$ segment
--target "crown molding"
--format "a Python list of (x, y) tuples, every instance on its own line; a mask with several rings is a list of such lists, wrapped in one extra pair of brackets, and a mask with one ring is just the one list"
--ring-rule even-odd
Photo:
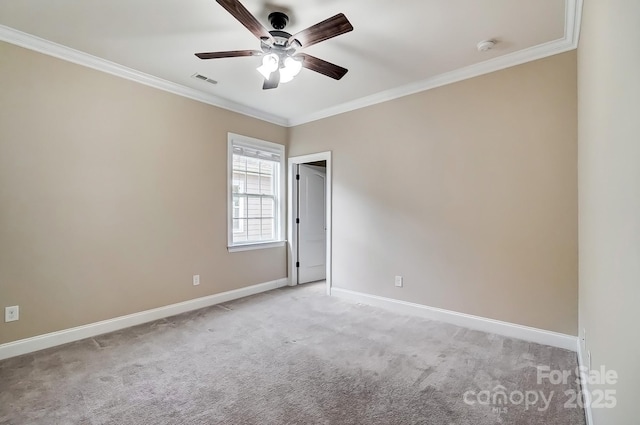
[(565, 30), (562, 38), (535, 46), (442, 74), (423, 80), (381, 92), (337, 105), (320, 111), (288, 119), (288, 126), (292, 127), (336, 115), (428, 90), (472, 78), (565, 52), (576, 49), (578, 45), (583, 0), (565, 0)]
[(0, 40), (70, 62), (133, 81), (174, 94), (207, 104), (279, 125), (288, 126), (288, 120), (276, 115), (271, 114), (198, 90), (168, 81), (124, 66), (63, 45), (2, 25), (0, 25)]
[(565, 30), (562, 38), (505, 55), (416, 82), (330, 107), (316, 112), (291, 118), (287, 118), (272, 114), (198, 90), (168, 81), (74, 49), (17, 30), (0, 24), (0, 40), (64, 60), (104, 72), (184, 97), (285, 127), (292, 127), (417, 93), (457, 82), (572, 50), (578, 46), (583, 0), (565, 0)]

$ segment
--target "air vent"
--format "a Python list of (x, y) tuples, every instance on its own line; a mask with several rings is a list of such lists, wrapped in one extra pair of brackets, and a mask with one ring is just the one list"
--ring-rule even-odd
[(218, 83), (217, 81), (210, 78), (204, 75), (197, 73), (196, 73), (192, 75), (192, 77), (200, 80), (205, 81), (214, 85)]

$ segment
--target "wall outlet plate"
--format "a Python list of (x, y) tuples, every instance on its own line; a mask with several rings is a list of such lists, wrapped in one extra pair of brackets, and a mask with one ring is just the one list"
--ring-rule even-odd
[(395, 286), (398, 287), (403, 287), (403, 277), (401, 276), (395, 276)]
[(8, 307), (5, 307), (5, 322), (10, 322), (19, 320), (19, 306), (12, 306)]
[(200, 284), (200, 275), (193, 275), (193, 285), (196, 286)]

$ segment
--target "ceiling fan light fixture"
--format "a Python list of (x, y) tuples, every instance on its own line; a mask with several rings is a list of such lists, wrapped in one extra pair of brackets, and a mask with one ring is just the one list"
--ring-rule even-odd
[(263, 56), (262, 65), (256, 69), (264, 76), (265, 79), (269, 79), (272, 72), (278, 69), (279, 63), (279, 59), (278, 55), (272, 53)]
[(302, 68), (302, 61), (294, 59), (293, 57), (287, 57), (284, 62), (284, 67), (280, 70), (281, 75), (280, 80), (281, 83), (285, 83), (291, 81), (294, 77), (298, 75)]
[[(260, 50), (241, 50), (195, 53), (199, 59), (214, 59), (253, 56), (262, 56), (262, 64), (256, 69), (264, 77), (263, 90), (278, 88), (279, 83), (291, 81), (300, 72), (302, 67), (334, 79), (339, 80), (347, 73), (347, 69), (307, 54), (299, 52), (299, 49), (305, 49), (313, 45), (352, 31), (353, 27), (349, 21), (343, 13), (339, 13), (292, 35), (284, 30), (289, 21), (288, 13), (284, 7), (274, 7), (281, 10), (276, 10), (269, 14), (268, 18), (274, 30), (268, 31), (252, 13), (243, 6), (240, 0), (215, 0), (220, 5), (255, 36), (260, 40)], [(274, 9), (271, 5), (267, 9)]]

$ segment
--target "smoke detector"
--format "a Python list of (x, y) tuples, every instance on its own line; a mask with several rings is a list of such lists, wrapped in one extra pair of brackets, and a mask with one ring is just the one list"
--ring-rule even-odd
[(477, 44), (477, 48), (479, 52), (485, 52), (490, 50), (493, 49), (496, 44), (495, 40), (489, 39), (491, 40), (486, 40), (482, 41)]

